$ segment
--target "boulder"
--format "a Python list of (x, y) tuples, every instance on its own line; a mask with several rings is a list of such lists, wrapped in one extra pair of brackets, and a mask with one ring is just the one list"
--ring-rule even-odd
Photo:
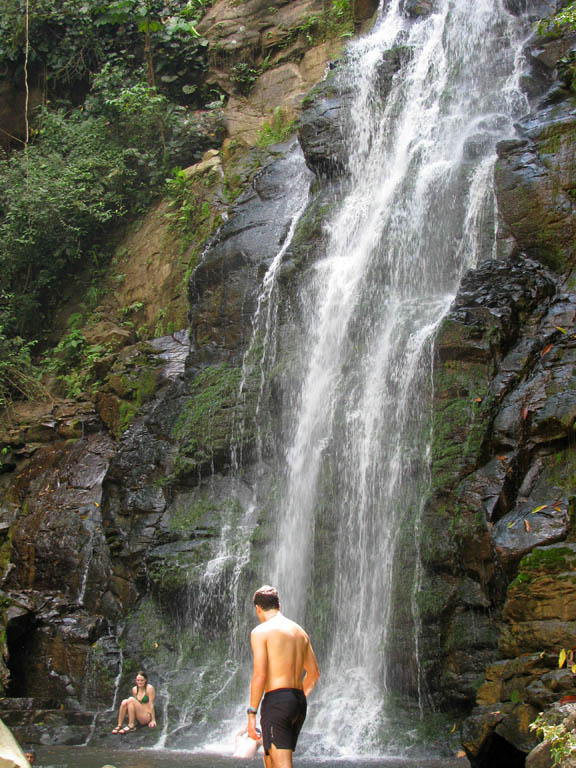
[(428, 15), (434, 11), (435, 7), (434, 0), (404, 0), (401, 4), (402, 9), (408, 16), (415, 17), (419, 17)]
[(526, 758), (526, 768), (553, 768), (554, 762), (551, 751), (551, 746), (548, 742), (539, 744), (530, 751)]
[(322, 12), (322, 0), (248, 0), (239, 4), (233, 0), (217, 0), (207, 10), (197, 28), (200, 33), (210, 41), (216, 43), (221, 54), (233, 55), (238, 60), (252, 60), (255, 51), (263, 50), (268, 46), (270, 41), (278, 42), (293, 35), (293, 31), (304, 18)]

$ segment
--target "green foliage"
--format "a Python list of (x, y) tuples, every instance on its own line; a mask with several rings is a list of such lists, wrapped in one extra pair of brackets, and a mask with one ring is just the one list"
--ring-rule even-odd
[(576, 29), (576, 1), (573, 1), (553, 16), (545, 18), (538, 23), (537, 28), (539, 34), (553, 35), (565, 29), (571, 30)]
[(137, 312), (144, 308), (143, 302), (139, 301), (133, 301), (130, 305), (123, 307), (120, 311), (120, 315), (125, 318), (132, 314)]
[(132, 70), (123, 62), (113, 58), (107, 62), (93, 79), (93, 85), (84, 105), (87, 113), (106, 117), (110, 132), (120, 144), (131, 147), (142, 155), (140, 162), (144, 172), (149, 175), (154, 185), (161, 185), (169, 165), (189, 163), (198, 135), (200, 124), (185, 106), (170, 101), (167, 96), (147, 83), (144, 68)]
[(63, 365), (65, 366), (79, 362), (86, 347), (86, 339), (80, 330), (73, 329), (61, 339), (55, 350), (55, 355), (61, 359)]
[[(542, 19), (537, 25), (537, 30), (540, 35), (556, 37), (564, 32), (570, 32), (576, 29), (576, 1), (573, 1), (553, 16)], [(570, 52), (564, 57), (560, 59), (557, 66), (560, 78), (572, 91), (576, 91), (576, 56), (574, 52)]]
[(231, 79), (241, 94), (246, 95), (249, 93), (254, 83), (263, 71), (259, 68), (255, 68), (245, 62), (241, 62), (231, 67)]
[(212, 4), (214, 0), (189, 0), (180, 11), (182, 16), (193, 20), (197, 20), (201, 19), (204, 13)]
[(354, 24), (351, 0), (332, 0), (331, 4), (325, 7), (321, 13), (307, 15), (292, 31), (292, 35), (286, 43), (291, 42), (292, 38), (303, 36), (311, 46), (327, 39), (338, 37), (350, 37), (354, 31)]
[(41, 370), (32, 362), (32, 351), (36, 341), (28, 342), (17, 336), (9, 339), (5, 334), (1, 325), (0, 328), (0, 407), (4, 407), (15, 397), (35, 398), (40, 400), (46, 393), (40, 382)]
[[(123, 137), (123, 143), (138, 145), (139, 140), (148, 145), (158, 136), (159, 123), (164, 128), (168, 100), (154, 88), (143, 82), (139, 81), (112, 94), (104, 102), (106, 112), (112, 123), (116, 134)], [(99, 84), (96, 78), (95, 85)]]
[[(92, 22), (94, 4), (81, 0), (32, 0), (29, 9), (29, 72), (44, 72), (47, 86), (54, 88), (66, 83), (82, 80), (103, 56), (110, 41), (103, 38)], [(9, 67), (13, 73), (23, 72), (23, 64), (25, 40), (25, 0), (4, 0), (0, 17), (0, 64), (4, 68)]]
[(295, 121), (288, 121), (284, 112), (279, 106), (274, 111), (271, 124), (267, 122), (264, 123), (262, 128), (258, 135), (257, 142), (258, 146), (265, 147), (284, 141), (295, 131)]
[(554, 723), (547, 720), (543, 713), (540, 713), (534, 722), (529, 725), (530, 730), (535, 731), (542, 740), (550, 745), (551, 754), (554, 766), (559, 766), (576, 754), (576, 734), (567, 730), (563, 722), (559, 723)]
[(146, 200), (150, 195), (138, 162), (142, 154), (112, 141), (104, 118), (87, 119), (78, 112), (67, 118), (63, 112), (51, 113), (43, 111), (38, 130), (38, 141), (25, 152), (16, 153), (0, 161), (0, 289), (15, 296), (4, 321), (7, 333), (32, 337), (43, 329), (61, 294), (61, 284), (75, 264), (83, 257), (85, 246), (99, 236), (109, 222), (124, 214), (128, 198)]
[[(176, 168), (171, 178), (166, 179), (166, 194), (170, 200), (169, 205), (171, 210), (165, 215), (176, 232), (180, 235), (183, 245), (187, 246), (194, 240), (200, 245), (209, 237), (220, 222), (220, 218), (212, 209), (207, 200), (203, 199), (194, 188), (195, 182), (184, 170)], [(210, 185), (213, 181), (209, 175), (205, 179), (205, 184)], [(194, 259), (193, 267), (197, 263)]]
[[(100, 384), (95, 373), (95, 366), (111, 352), (109, 346), (102, 344), (88, 345), (83, 333), (79, 329), (73, 328), (64, 335), (56, 347), (44, 356), (43, 370), (56, 375), (57, 380), (61, 382), (66, 396), (73, 398), (84, 396)], [(72, 318), (74, 324), (76, 318), (81, 316), (73, 314)]]
[(270, 59), (270, 54), (265, 59), (260, 67), (256, 68), (245, 62), (238, 63), (232, 66), (231, 71), (231, 79), (241, 94), (246, 95), (249, 93), (258, 77), (265, 72), (268, 67)]
[[(29, 49), (28, 70), (32, 81), (41, 78), (50, 97), (63, 95), (69, 87), (85, 89), (90, 75), (98, 71), (103, 62), (115, 56), (134, 69), (144, 62), (154, 68), (154, 58), (161, 62), (155, 71), (171, 91), (186, 94), (191, 82), (197, 85), (205, 68), (206, 41), (201, 39), (195, 27), (209, 3), (198, 0), (116, 0), (108, 4), (100, 0), (33, 0), (29, 5)], [(0, 22), (0, 64), (19, 78), (23, 72), (25, 37), (25, 0), (4, 0)]]
[[(196, 124), (188, 120), (185, 109), (170, 104), (166, 97), (140, 79), (131, 79), (125, 68), (117, 63), (106, 63), (96, 78), (85, 108), (70, 111), (41, 109), (34, 129), (33, 142), (26, 150), (0, 159), (0, 291), (13, 298), (0, 306), (0, 320), (8, 337), (17, 335), (30, 340), (49, 330), (51, 316), (62, 294), (61, 286), (77, 268), (85, 268), (90, 257), (94, 275), (104, 267), (98, 244), (104, 241), (111, 227), (130, 210), (141, 210), (160, 188), (166, 174), (164, 161), (178, 161), (182, 152), (189, 152), (191, 137), (197, 130)], [(98, 289), (93, 284), (90, 302), (94, 307), (99, 299)]]

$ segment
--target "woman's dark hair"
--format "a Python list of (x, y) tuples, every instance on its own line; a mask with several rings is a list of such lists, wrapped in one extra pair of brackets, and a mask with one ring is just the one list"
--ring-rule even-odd
[(279, 595), (277, 589), (269, 585), (262, 585), (254, 594), (253, 602), (255, 606), (259, 606), (264, 611), (275, 609), (279, 609), (280, 605), (279, 600)]
[(142, 670), (137, 672), (136, 677), (139, 676), (141, 676), (145, 678), (147, 684), (148, 680), (148, 675), (144, 670), (143, 672)]

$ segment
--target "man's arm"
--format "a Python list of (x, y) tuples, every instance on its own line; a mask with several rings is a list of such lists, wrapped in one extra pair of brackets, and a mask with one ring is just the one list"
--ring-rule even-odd
[[(250, 686), (250, 706), (256, 710), (264, 693), (267, 676), (268, 660), (267, 654), (266, 637), (264, 633), (253, 630), (251, 634), (251, 642), (253, 657), (253, 668)], [(248, 734), (252, 739), (257, 740), (261, 737), (256, 733), (256, 716), (252, 714), (248, 716)]]
[(303, 683), (303, 691), (306, 697), (310, 694), (318, 681), (319, 677), (319, 669), (315, 655), (310, 642), (308, 642), (306, 654), (304, 661), (304, 665), (305, 675)]

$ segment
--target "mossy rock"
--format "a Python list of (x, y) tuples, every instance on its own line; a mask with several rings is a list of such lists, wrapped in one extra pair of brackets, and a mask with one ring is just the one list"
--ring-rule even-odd
[(115, 362), (104, 384), (96, 395), (96, 399), (99, 415), (117, 439), (131, 426), (144, 404), (150, 400), (158, 389), (161, 367), (159, 360), (148, 344), (141, 344), (124, 350)]
[(253, 426), (248, 418), (251, 393), (249, 388), (244, 389), (241, 396), (240, 387), (243, 373), (242, 366), (221, 365), (205, 367), (193, 381), (190, 398), (185, 407), (173, 430), (173, 436), (179, 445), (174, 467), (175, 476), (182, 478), (187, 475), (196, 475), (201, 474), (211, 468), (222, 468), (230, 463), (232, 442), (236, 434), (242, 445), (246, 448), (253, 440)]
[(524, 557), (520, 562), (516, 578), (509, 587), (517, 587), (523, 584), (528, 584), (543, 575), (557, 574), (563, 571), (576, 571), (576, 547), (559, 544), (547, 547), (537, 548)]

